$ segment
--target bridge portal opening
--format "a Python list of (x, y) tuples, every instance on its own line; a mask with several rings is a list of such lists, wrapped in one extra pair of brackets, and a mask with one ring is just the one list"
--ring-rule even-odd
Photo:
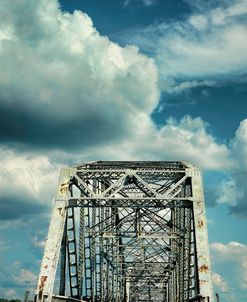
[[(197, 301), (213, 302), (213, 296), (207, 228), (201, 171), (196, 167), (186, 162), (143, 162), (97, 161), (63, 169), (61, 173), (40, 272), (37, 290), (36, 301), (67, 300), (79, 300), (95, 302), (174, 302)], [(56, 271), (59, 277), (59, 290), (55, 293), (54, 286)]]

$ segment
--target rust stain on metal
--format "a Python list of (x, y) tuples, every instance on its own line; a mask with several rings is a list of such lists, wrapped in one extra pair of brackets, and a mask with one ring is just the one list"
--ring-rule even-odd
[(200, 273), (201, 272), (207, 273), (209, 271), (209, 267), (207, 265), (203, 264), (199, 269)]
[(207, 257), (203, 255), (199, 255), (198, 258), (202, 259), (203, 261), (207, 261)]
[(60, 192), (61, 194), (65, 194), (67, 192), (69, 185), (69, 180), (68, 182), (61, 184), (60, 188)]
[(57, 209), (59, 213), (60, 216), (62, 212), (62, 208), (61, 207)]
[(64, 216), (64, 212), (62, 210), (64, 209), (61, 207), (59, 208), (57, 208), (57, 209), (59, 213), (60, 216), (61, 214), (62, 218)]
[(198, 228), (202, 228), (204, 226), (204, 222), (205, 221), (201, 220), (199, 221), (198, 222)]
[(41, 276), (41, 279), (39, 287), (39, 298), (41, 298), (43, 294), (43, 290), (45, 286), (48, 276)]

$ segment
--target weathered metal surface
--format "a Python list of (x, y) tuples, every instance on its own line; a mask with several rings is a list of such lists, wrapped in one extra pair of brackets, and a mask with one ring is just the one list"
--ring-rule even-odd
[(50, 302), (52, 298), (53, 289), (55, 277), (59, 256), (64, 229), (65, 222), (66, 218), (68, 199), (68, 194), (70, 178), (73, 173), (73, 169), (69, 168), (61, 171), (57, 192), (53, 208), (49, 229), (45, 247), (43, 259), (42, 258), (40, 273), (37, 287), (36, 296), (37, 301), (43, 301), (44, 299)]
[(197, 265), (198, 269), (199, 287), (199, 293), (203, 296), (201, 297), (209, 298), (209, 302), (214, 300), (212, 283), (211, 265), (208, 240), (207, 221), (206, 222), (205, 206), (203, 188), (201, 172), (198, 168), (194, 166), (190, 166), (189, 170), (187, 170), (187, 175), (190, 175), (192, 178), (192, 193), (193, 201), (194, 219), (195, 229), (196, 247)]
[[(68, 206), (70, 213), (74, 213), (74, 209), (80, 208), (79, 248), (76, 247), (75, 214), (67, 216), (72, 237), (68, 234), (67, 246), (68, 245), (69, 287), (72, 296), (80, 294), (83, 300), (94, 302), (98, 301), (105, 302), (115, 301), (122, 302), (153, 301), (177, 302), (198, 301), (213, 302), (211, 272), (202, 182), (200, 170), (194, 166), (181, 162), (95, 162), (83, 164), (75, 168), (63, 170), (60, 180), (40, 274), (37, 292), (39, 300), (51, 300), (56, 269)], [(79, 257), (79, 268), (72, 269), (76, 262)], [(64, 283), (64, 276), (60, 281)]]

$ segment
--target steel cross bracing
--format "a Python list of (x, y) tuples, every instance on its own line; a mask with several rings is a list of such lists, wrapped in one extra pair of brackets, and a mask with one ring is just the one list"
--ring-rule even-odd
[[(210, 262), (202, 182), (200, 170), (191, 164), (180, 162), (89, 162), (76, 167), (63, 169), (61, 174), (39, 278), (36, 297), (37, 301), (51, 301), (54, 294), (54, 282), (60, 254), (59, 296), (66, 296), (66, 286), (68, 290), (67, 296), (85, 301), (118, 302), (156, 301), (173, 302), (198, 301), (213, 302), (213, 297)], [(68, 270), (66, 275), (66, 265)]]

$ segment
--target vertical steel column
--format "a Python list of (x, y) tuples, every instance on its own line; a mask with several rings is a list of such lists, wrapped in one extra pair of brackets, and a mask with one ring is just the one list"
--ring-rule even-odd
[(214, 301), (213, 290), (212, 286), (211, 273), (211, 265), (209, 249), (208, 238), (207, 225), (205, 211), (205, 206), (203, 188), (201, 172), (199, 169), (193, 166), (187, 171), (187, 175), (192, 176), (192, 190), (193, 202), (194, 216), (195, 232), (196, 250), (198, 270), (199, 286), (199, 294), (210, 302)]
[(89, 235), (91, 239), (90, 241), (91, 249), (90, 247), (91, 255), (90, 253), (91, 269), (91, 280), (92, 286), (91, 297), (91, 301), (94, 302), (95, 302), (96, 284), (96, 260), (95, 239), (95, 231), (96, 215), (96, 208), (94, 207), (90, 209), (92, 214), (91, 216), (91, 220), (90, 235)]
[(101, 210), (100, 208), (96, 208), (96, 223), (97, 227), (95, 229), (96, 234), (95, 237), (95, 289), (96, 301), (97, 299), (97, 302), (101, 295), (101, 255), (100, 236), (100, 227), (101, 229), (100, 214)]
[(93, 285), (92, 272), (91, 251), (91, 240), (90, 231), (91, 221), (90, 208), (85, 208), (85, 227), (84, 229), (86, 234), (84, 236), (84, 241), (85, 239), (84, 246), (84, 251), (85, 261), (84, 259), (85, 267), (85, 279), (84, 277), (85, 283), (85, 290), (86, 298), (91, 299), (93, 290), (92, 289)]
[(60, 282), (59, 291), (59, 295), (64, 296), (65, 296), (66, 286), (66, 263), (67, 245), (67, 218), (66, 220), (63, 235), (61, 246), (60, 259)]
[(53, 290), (56, 272), (59, 256), (66, 218), (69, 192), (70, 179), (74, 172), (74, 168), (66, 168), (61, 171), (58, 187), (49, 228), (48, 235), (45, 246), (44, 255), (42, 260), (40, 273), (36, 293), (36, 300), (41, 302), (47, 299), (47, 302), (51, 302), (53, 293)]
[(75, 298), (79, 298), (79, 286), (78, 275), (77, 254), (76, 236), (75, 225), (74, 208), (68, 208), (67, 219), (67, 241), (68, 261), (69, 271), (70, 291), (71, 297)]
[(80, 214), (79, 233), (79, 268), (78, 272), (79, 288), (79, 295), (82, 299), (83, 288), (84, 284), (84, 271), (85, 259), (84, 261), (85, 256), (84, 252), (85, 246), (84, 248), (85, 242), (84, 234), (85, 232), (85, 220), (84, 216), (85, 214), (84, 207), (83, 207), (81, 208), (80, 209)]
[(106, 279), (107, 265), (104, 256), (106, 245), (103, 235), (103, 233), (105, 229), (106, 223), (105, 221), (106, 217), (105, 212), (105, 208), (101, 208), (100, 217), (101, 223), (100, 242), (100, 254), (101, 270), (100, 281), (101, 285), (101, 289), (100, 302), (104, 302), (107, 300), (105, 300), (107, 296), (106, 285)]
[[(101, 294), (101, 247), (100, 242), (102, 222), (101, 221), (101, 208), (97, 207), (96, 206), (95, 212), (96, 210), (96, 218), (94, 231), (95, 233), (95, 281), (95, 291), (96, 301), (99, 301)], [(96, 194), (100, 194), (100, 182), (95, 180), (94, 184), (95, 186), (95, 190)]]

